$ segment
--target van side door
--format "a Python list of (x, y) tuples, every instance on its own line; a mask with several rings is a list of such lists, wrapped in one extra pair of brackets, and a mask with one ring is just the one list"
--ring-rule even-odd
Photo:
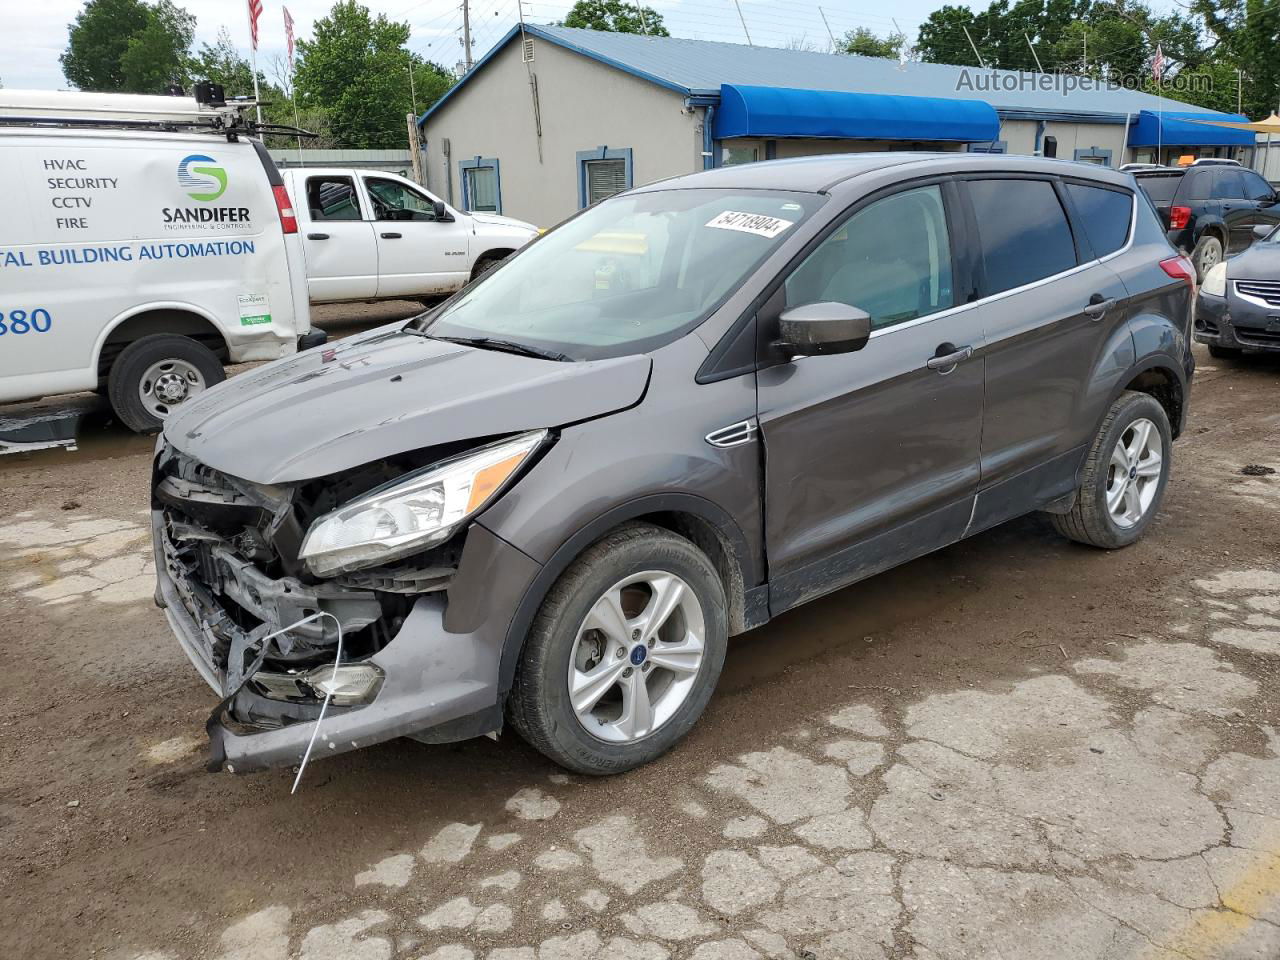
[[(765, 450), (765, 532), (770, 571), (770, 604), (774, 613), (957, 540), (967, 524), (976, 490), (984, 389), (982, 329), (979, 313), (963, 303), (968, 242), (955, 210), (953, 184), (944, 180), (896, 189), (861, 202), (808, 253), (759, 312), (762, 369), (757, 374), (758, 419)], [(852, 353), (806, 356), (780, 363), (770, 348), (783, 309), (816, 302), (839, 302), (860, 308), (872, 317), (872, 336), (863, 349)]]
[[(1074, 489), (1076, 470), (1097, 430), (1101, 399), (1090, 390), (1096, 370), (1110, 352), (1133, 353), (1125, 322), (1128, 294), (1118, 275), (1094, 255), (1083, 225), (1068, 219), (1068, 185), (1057, 177), (983, 174), (961, 180), (975, 223), (979, 256), (977, 300), (987, 342), (986, 400), (981, 448), (981, 490), (970, 533), (1021, 514)], [(1122, 239), (1131, 234), (1135, 197), (1125, 190), (1119, 198)], [(1081, 206), (1099, 199), (1085, 193)]]
[(295, 184), (301, 184), (300, 201), (295, 200), (295, 209), (303, 219), (303, 233), (309, 296), (312, 302), (371, 299), (377, 295), (378, 253), (373, 224), (366, 215), (353, 175), (325, 173), (309, 174), (303, 169), (290, 172)]
[(372, 212), (379, 253), (378, 298), (431, 296), (452, 293), (465, 284), (470, 275), (470, 242), (471, 226), (469, 218), (456, 218), (446, 207), (443, 217), (436, 217), (435, 198), (415, 185), (391, 175), (365, 174), (363, 178)]

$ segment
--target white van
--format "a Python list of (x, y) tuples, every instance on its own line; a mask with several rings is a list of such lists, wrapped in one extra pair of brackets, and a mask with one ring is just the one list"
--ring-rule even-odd
[(0, 90), (0, 183), (5, 184), (5, 216), (0, 219), (0, 403), (104, 387), (119, 420), (140, 433), (157, 430), (167, 415), (189, 397), (224, 379), (223, 364), (277, 358), (323, 341), (324, 333), (311, 330), (302, 247), (286, 187), (263, 145), (245, 134), (244, 105), (203, 106), (190, 98)]
[(394, 174), (368, 170), (305, 167), (283, 170), (285, 181), (293, 198), (304, 242), (310, 298), (313, 303), (396, 298), (431, 299), (451, 294), (535, 238), (539, 230), (532, 224), (490, 213), (468, 213), (452, 208), (414, 182)]

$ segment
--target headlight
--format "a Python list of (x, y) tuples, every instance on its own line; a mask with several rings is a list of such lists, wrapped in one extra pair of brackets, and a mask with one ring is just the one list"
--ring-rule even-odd
[(1215, 297), (1226, 297), (1227, 263), (1221, 262), (1212, 267), (1208, 272), (1200, 288), (1202, 292)]
[(420, 551), (449, 538), (461, 524), (493, 499), (546, 437), (546, 431), (534, 431), (429, 467), (424, 471), (378, 489), (314, 521), (299, 553), (313, 575), (325, 576), (388, 562)]

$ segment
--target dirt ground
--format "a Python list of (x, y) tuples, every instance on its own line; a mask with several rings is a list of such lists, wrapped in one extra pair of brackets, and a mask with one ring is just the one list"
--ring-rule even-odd
[[(1243, 476), (1248, 464), (1280, 467), (1280, 362), (1214, 362), (1201, 353), (1187, 433), (1175, 447), (1174, 476), (1161, 518), (1142, 543), (1112, 554), (1063, 542), (1039, 516), (1022, 519), (802, 608), (736, 640), (709, 711), (682, 746), (649, 767), (604, 781), (563, 775), (511, 734), (447, 747), (400, 741), (315, 763), (293, 797), (290, 770), (240, 777), (203, 771), (203, 723), (214, 702), (153, 605), (145, 524), (149, 443), (98, 423), (79, 450), (0, 459), (0, 957), (280, 960), (649, 960), (1067, 958), (1071, 959), (1280, 958), (1280, 476)], [(321, 317), (336, 336), (406, 311), (395, 305)]]

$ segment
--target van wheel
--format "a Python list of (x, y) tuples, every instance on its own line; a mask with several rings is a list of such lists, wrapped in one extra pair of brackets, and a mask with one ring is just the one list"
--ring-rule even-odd
[(603, 775), (623, 772), (655, 759), (681, 739), (701, 715), (716, 685), (725, 658), (728, 630), (724, 590), (713, 564), (689, 540), (649, 524), (632, 524), (613, 532), (585, 551), (552, 588), (532, 624), (508, 703), (508, 718), (526, 741), (555, 762), (578, 773)]
[(126, 426), (138, 433), (154, 433), (160, 429), (165, 418), (187, 400), (225, 379), (223, 367), (217, 356), (195, 340), (181, 335), (163, 334), (144, 337), (132, 343), (123, 350), (112, 366), (108, 382), (108, 395), (115, 413)]
[(1202, 283), (1209, 270), (1223, 259), (1223, 246), (1222, 241), (1212, 234), (1206, 234), (1198, 242), (1192, 254), (1192, 259), (1197, 273), (1197, 283)]
[(1162, 406), (1151, 395), (1127, 390), (1110, 408), (1085, 463), (1074, 506), (1068, 513), (1050, 516), (1059, 533), (1075, 541), (1112, 550), (1129, 545), (1141, 537), (1159, 510), (1167, 484), (1171, 461), (1172, 439), (1168, 418)]

